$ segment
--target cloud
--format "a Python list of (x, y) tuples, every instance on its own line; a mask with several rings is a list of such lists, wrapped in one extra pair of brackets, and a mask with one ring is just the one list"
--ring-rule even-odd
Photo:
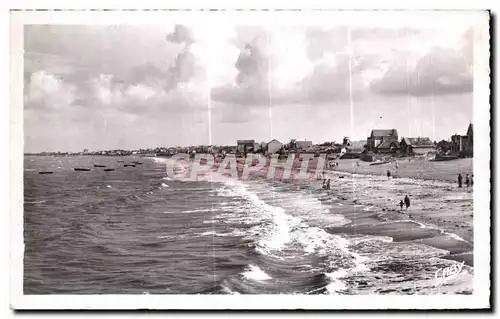
[(233, 81), (227, 85), (215, 87), (212, 91), (212, 96), (215, 100), (228, 103), (235, 103), (243, 105), (257, 105), (273, 103), (284, 103), (295, 99), (293, 92), (297, 90), (297, 86), (312, 69), (312, 65), (306, 54), (306, 43), (304, 33), (297, 29), (288, 30), (283, 28), (269, 30), (257, 29), (255, 36), (239, 52), (238, 57), (233, 66), (237, 71)]
[(185, 44), (190, 44), (195, 42), (195, 39), (193, 34), (190, 29), (186, 26), (182, 25), (175, 25), (174, 30), (174, 31), (168, 34), (167, 35), (167, 40), (174, 43)]
[(72, 105), (76, 98), (76, 87), (66, 83), (60, 78), (54, 75), (41, 70), (34, 73), (32, 73), (30, 77), (24, 92), (25, 106), (28, 109), (33, 108), (51, 110), (57, 110)]
[(418, 96), (437, 95), (456, 93), (472, 92), (473, 84), (472, 70), (466, 58), (457, 51), (453, 49), (441, 48), (437, 47), (417, 61), (415, 68), (409, 68), (405, 60), (404, 53), (400, 55), (399, 59), (392, 64), (384, 76), (379, 80), (373, 83), (372, 88), (375, 92), (383, 94), (401, 94)]

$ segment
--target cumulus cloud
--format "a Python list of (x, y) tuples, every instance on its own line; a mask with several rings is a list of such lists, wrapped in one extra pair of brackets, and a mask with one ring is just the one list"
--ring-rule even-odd
[(41, 70), (34, 73), (32, 73), (26, 86), (24, 94), (25, 98), (25, 108), (33, 108), (51, 110), (57, 110), (72, 105), (76, 98), (76, 87), (66, 83), (60, 78), (54, 75)]
[(437, 47), (421, 58), (413, 68), (408, 66), (403, 54), (390, 67), (384, 76), (379, 80), (373, 83), (372, 88), (375, 92), (383, 94), (406, 94), (418, 96), (447, 94), (454, 93), (472, 92), (473, 84), (472, 71), (465, 57), (455, 50)]
[[(319, 30), (303, 29), (282, 29), (264, 30), (258, 33), (241, 51), (235, 65), (238, 73), (233, 84), (214, 88), (212, 96), (215, 100), (242, 105), (260, 107), (272, 104), (309, 103), (318, 103), (348, 98), (349, 94), (357, 94), (366, 86), (364, 80), (368, 75), (364, 71), (374, 67), (376, 62), (371, 56), (364, 54), (354, 54), (346, 49), (345, 29)], [(354, 85), (350, 93), (349, 81), (349, 74)], [(348, 54), (353, 54), (349, 62)]]
[[(111, 109), (130, 114), (148, 114), (154, 116), (168, 112), (200, 112), (211, 107), (219, 114), (228, 113), (218, 118), (224, 121), (242, 121), (246, 116), (239, 116), (244, 107), (259, 108), (271, 105), (307, 104), (311, 105), (348, 99), (350, 95), (364, 94), (370, 90), (384, 95), (395, 94), (428, 95), (470, 91), (472, 87), (471, 73), (473, 29), (463, 35), (463, 46), (460, 50), (435, 48), (429, 52), (426, 35), (417, 29), (359, 28), (336, 27), (327, 29), (298, 27), (286, 28), (246, 28), (244, 42), (234, 26), (176, 25), (171, 32), (163, 33), (163, 41), (177, 50), (170, 58), (170, 65), (166, 57), (163, 65), (153, 62), (139, 63), (115, 74), (92, 68), (92, 63), (83, 65), (69, 59), (51, 58), (50, 54), (43, 54), (41, 60), (53, 62), (41, 65), (32, 57), (28, 58), (25, 71), (27, 107), (41, 106), (54, 108), (73, 105), (97, 109)], [(29, 47), (36, 50), (31, 38)], [(72, 48), (64, 45), (65, 52)], [(63, 36), (68, 39), (68, 31)], [(113, 48), (108, 43), (106, 49)], [(411, 56), (408, 64), (408, 51)]]
[(304, 33), (296, 29), (287, 30), (278, 28), (271, 30), (259, 30), (252, 40), (241, 49), (234, 65), (237, 72), (233, 82), (227, 85), (214, 88), (212, 92), (213, 99), (220, 101), (248, 105), (254, 105), (284, 102), (295, 99), (291, 94), (297, 90), (297, 86), (312, 69), (312, 62), (307, 58), (306, 48), (307, 44), (305, 40)]

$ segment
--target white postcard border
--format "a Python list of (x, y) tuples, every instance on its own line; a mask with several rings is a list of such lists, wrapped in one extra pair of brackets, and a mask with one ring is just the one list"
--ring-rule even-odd
[[(383, 295), (357, 296), (322, 295), (318, 296), (288, 295), (231, 295), (227, 296), (209, 295), (23, 295), (22, 289), (23, 275), (23, 165), (23, 93), (22, 25), (35, 23), (54, 24), (67, 24), (96, 23), (100, 24), (127, 23), (161, 23), (167, 15), (185, 23), (191, 22), (216, 21), (216, 16), (229, 12), (182, 12), (178, 11), (166, 12), (103, 12), (78, 12), (32, 11), (11, 13), (10, 134), (10, 209), (11, 307), (18, 309), (233, 309), (445, 309), (482, 308), (489, 307), (490, 283), (490, 214), (490, 184), (489, 69), (488, 59), (489, 55), (489, 24), (487, 12), (477, 12), (477, 24), (481, 34), (476, 37), (474, 53), (474, 113), (475, 131), (474, 144), (475, 148), (474, 167), (475, 180), (474, 203), (474, 291), (473, 295), (405, 296)], [(291, 23), (311, 21), (319, 24), (347, 12), (331, 12), (309, 11), (306, 20), (303, 12), (247, 12), (231, 13), (231, 17), (225, 22), (234, 20), (243, 23)], [(366, 23), (367, 19), (357, 17), (356, 21)], [(379, 21), (391, 21), (384, 18)], [(435, 14), (430, 11), (424, 14)]]

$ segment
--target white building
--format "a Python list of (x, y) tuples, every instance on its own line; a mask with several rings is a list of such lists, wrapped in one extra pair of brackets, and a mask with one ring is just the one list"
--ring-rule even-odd
[(272, 154), (276, 153), (280, 150), (282, 149), (283, 145), (284, 144), (275, 139), (274, 139), (267, 143), (266, 148), (267, 153)]

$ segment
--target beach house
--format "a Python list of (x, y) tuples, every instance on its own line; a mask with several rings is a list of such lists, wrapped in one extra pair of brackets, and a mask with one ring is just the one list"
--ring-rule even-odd
[(307, 141), (303, 140), (305, 141), (295, 141), (295, 143), (296, 149), (301, 150), (305, 150), (311, 147), (312, 147), (313, 144), (312, 141)]
[(375, 153), (388, 153), (396, 151), (399, 147), (398, 133), (396, 129), (375, 129), (371, 131), (371, 135), (367, 139), (367, 151), (371, 151)]
[(255, 141), (253, 140), (237, 140), (237, 151), (241, 153), (253, 152), (255, 144)]
[(427, 137), (403, 137), (400, 143), (400, 149), (402, 153), (407, 155), (414, 154), (426, 154), (435, 150), (435, 146), (433, 142)]
[(272, 140), (266, 144), (266, 152), (269, 154), (274, 154), (281, 150), (284, 144), (275, 139), (274, 139)]
[(451, 136), (451, 151), (455, 153), (458, 153), (465, 156), (473, 156), (473, 127), (472, 123), (470, 123), (467, 130), (466, 135), (460, 135), (456, 134)]

